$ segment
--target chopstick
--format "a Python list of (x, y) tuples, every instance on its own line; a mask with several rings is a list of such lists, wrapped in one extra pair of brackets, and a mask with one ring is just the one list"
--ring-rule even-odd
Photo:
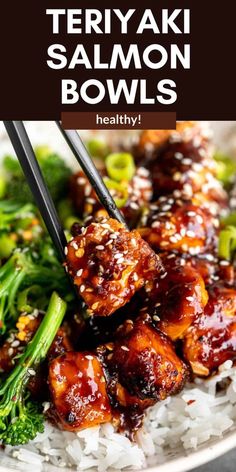
[(127, 227), (124, 217), (118, 209), (110, 193), (104, 183), (102, 178), (99, 173), (91, 158), (78, 133), (74, 130), (64, 130), (60, 122), (56, 121), (58, 127), (84, 172), (95, 191), (100, 201), (106, 210), (110, 217), (116, 219)]
[(59, 219), (52, 199), (43, 177), (38, 163), (28, 136), (22, 121), (4, 121), (5, 128), (11, 141), (33, 195), (36, 203), (42, 216), (47, 229), (61, 260), (64, 261), (65, 257), (64, 250), (67, 243), (63, 229)]

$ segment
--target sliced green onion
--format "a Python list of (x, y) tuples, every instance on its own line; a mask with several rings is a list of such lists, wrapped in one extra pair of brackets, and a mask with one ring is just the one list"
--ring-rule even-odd
[(13, 251), (16, 247), (16, 244), (14, 240), (7, 234), (3, 233), (4, 234), (0, 235), (0, 257), (1, 259), (5, 259), (9, 258)]
[(125, 203), (127, 202), (128, 196), (128, 188), (127, 184), (123, 183), (120, 183), (105, 177), (104, 182), (106, 186), (111, 192), (111, 194), (115, 202), (117, 207), (120, 208), (124, 207)]
[(236, 160), (226, 155), (224, 155), (220, 153), (216, 153), (214, 157), (215, 160), (217, 165), (217, 179), (221, 181), (225, 186), (227, 186), (233, 183), (235, 177), (236, 171)]
[(7, 188), (7, 184), (5, 179), (3, 178), (5, 177), (0, 176), (0, 199), (4, 198), (6, 193)]
[(221, 219), (221, 224), (225, 226), (229, 225), (236, 226), (236, 211), (229, 214), (229, 215)]
[(228, 226), (220, 232), (219, 238), (218, 251), (219, 257), (228, 260), (232, 260), (234, 256), (234, 254), (236, 250), (236, 227), (232, 226)]
[(94, 157), (102, 158), (103, 159), (107, 156), (110, 151), (110, 150), (106, 142), (101, 140), (96, 139), (92, 139), (87, 142), (87, 147), (90, 154)]
[(54, 154), (52, 150), (49, 146), (45, 145), (43, 145), (35, 147), (35, 154), (37, 158), (37, 159), (42, 160), (46, 159), (49, 156), (53, 154)]
[(114, 180), (119, 182), (123, 180), (127, 181), (131, 180), (135, 172), (135, 165), (133, 157), (130, 153), (113, 153), (108, 155), (105, 162), (108, 174), (110, 178)]
[(73, 215), (74, 209), (71, 200), (67, 199), (62, 199), (58, 204), (57, 208), (59, 215), (59, 216), (63, 223), (64, 223), (65, 220), (72, 215)]
[(77, 222), (81, 223), (81, 221), (77, 216), (71, 215), (69, 216), (64, 220), (63, 225), (64, 223), (64, 228), (68, 230), (70, 230), (73, 224), (76, 222), (79, 223)]

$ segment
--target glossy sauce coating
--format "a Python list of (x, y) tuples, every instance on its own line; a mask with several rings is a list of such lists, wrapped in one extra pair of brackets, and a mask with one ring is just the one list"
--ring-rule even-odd
[(112, 219), (108, 219), (98, 223), (91, 223), (88, 227), (83, 229), (82, 234), (74, 238), (68, 244), (66, 252), (67, 264), (69, 274), (73, 277), (75, 285), (78, 286), (79, 292), (84, 299), (91, 313), (102, 316), (108, 316), (128, 302), (134, 294), (137, 291), (142, 287), (149, 289), (153, 282), (158, 278), (160, 270), (162, 269), (159, 257), (153, 252), (149, 246), (140, 236), (136, 230), (130, 232), (120, 223)]
[(194, 255), (207, 252), (215, 248), (216, 242), (216, 233), (219, 224), (218, 220), (211, 215), (208, 210), (200, 207), (193, 204), (191, 200), (182, 200), (170, 197), (160, 197), (158, 201), (150, 205), (146, 216), (143, 217), (139, 231), (142, 237), (149, 243), (151, 247), (157, 251), (177, 251), (181, 253), (187, 253)]
[(221, 364), (229, 359), (234, 359), (236, 356), (236, 289), (227, 287), (221, 282), (217, 282), (208, 288), (209, 300), (202, 315), (195, 321), (186, 334), (184, 340), (183, 351), (185, 358), (190, 364), (194, 373), (198, 375), (207, 376)]
[(178, 198), (193, 198), (211, 211), (216, 215), (222, 208), (226, 208), (228, 203), (228, 198), (226, 193), (216, 178), (216, 164), (213, 158), (213, 148), (209, 141), (209, 133), (207, 129), (203, 129), (201, 125), (191, 122), (186, 122), (182, 123), (178, 123), (176, 131), (165, 130), (165, 131), (146, 130), (142, 132), (137, 149), (137, 153), (143, 155), (145, 163), (145, 154), (150, 157), (146, 162), (146, 166), (150, 170), (152, 177), (154, 198), (170, 194)]
[(109, 400), (106, 391), (106, 385), (102, 367), (96, 355), (89, 353), (70, 352), (58, 357), (51, 362), (49, 369), (49, 378), (48, 378), (51, 395), (54, 407), (52, 414), (60, 427), (69, 431), (76, 431), (80, 429), (97, 425), (111, 420), (111, 409)]
[(124, 407), (137, 406), (142, 410), (158, 401), (180, 390), (187, 378), (188, 370), (185, 364), (180, 360), (176, 354), (173, 346), (166, 336), (160, 331), (152, 327), (151, 324), (141, 319), (139, 319), (133, 323), (125, 323), (123, 327), (119, 332), (118, 339), (110, 349), (107, 358), (107, 369), (109, 373), (109, 378), (108, 389), (117, 404)]
[(203, 279), (198, 271), (188, 265), (183, 265), (179, 259), (175, 257), (169, 259), (165, 259), (166, 276), (160, 280), (156, 288), (150, 294), (148, 311), (154, 314), (154, 317), (157, 321), (158, 328), (173, 340), (181, 339), (187, 330), (203, 311), (208, 301), (208, 293)]

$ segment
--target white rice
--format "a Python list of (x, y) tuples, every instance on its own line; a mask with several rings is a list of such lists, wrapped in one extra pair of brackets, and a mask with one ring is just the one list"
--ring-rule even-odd
[[(90, 472), (95, 470), (99, 472), (127, 469), (139, 469), (156, 464), (162, 464), (170, 455), (171, 451), (191, 449), (195, 449), (200, 445), (212, 438), (221, 436), (232, 427), (236, 418), (236, 367), (232, 367), (232, 361), (227, 361), (219, 369), (218, 374), (207, 380), (196, 379), (194, 384), (190, 384), (179, 394), (157, 404), (147, 410), (143, 428), (137, 433), (137, 442), (133, 443), (126, 437), (117, 433), (111, 424), (107, 424), (81, 431), (77, 433), (62, 432), (46, 422), (44, 433), (38, 435), (36, 439), (26, 446), (18, 447), (7, 446), (4, 453), (5, 458), (14, 457), (21, 461), (24, 471), (29, 470), (28, 465), (34, 466), (34, 472), (39, 472), (47, 469), (48, 462), (56, 467), (71, 467), (75, 470)], [(225, 385), (217, 394), (217, 387)]]

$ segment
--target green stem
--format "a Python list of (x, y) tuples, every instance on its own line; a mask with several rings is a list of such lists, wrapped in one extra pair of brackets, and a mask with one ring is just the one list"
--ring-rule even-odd
[(56, 292), (53, 292), (49, 304), (47, 311), (40, 325), (33, 338), (28, 344), (17, 365), (6, 380), (2, 389), (0, 389), (0, 396), (6, 391), (8, 387), (14, 380), (17, 376), (17, 382), (21, 385), (26, 383), (30, 374), (28, 376), (27, 373), (28, 369), (32, 367), (36, 367), (46, 356), (49, 349), (61, 324), (66, 311), (67, 305), (65, 301), (60, 298)]

